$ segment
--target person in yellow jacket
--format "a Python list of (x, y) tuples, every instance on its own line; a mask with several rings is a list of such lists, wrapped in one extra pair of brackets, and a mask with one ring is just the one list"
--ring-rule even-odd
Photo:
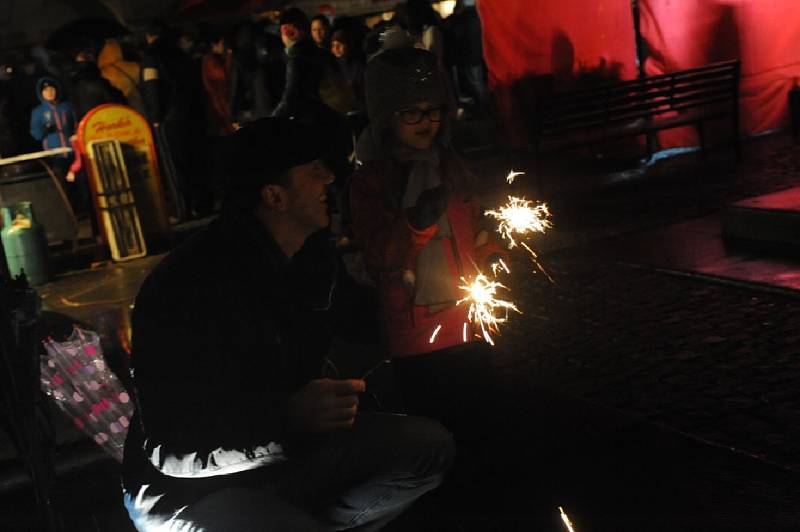
[(97, 61), (102, 76), (123, 93), (127, 100), (129, 105), (140, 112), (144, 112), (144, 103), (138, 86), (141, 68), (139, 62), (128, 61), (124, 59), (121, 46), (117, 41), (108, 40), (99, 53)]

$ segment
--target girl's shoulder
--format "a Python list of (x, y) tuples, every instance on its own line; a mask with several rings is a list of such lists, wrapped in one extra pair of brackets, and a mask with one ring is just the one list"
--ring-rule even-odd
[(378, 179), (387, 171), (388, 165), (387, 161), (381, 160), (368, 160), (370, 161), (361, 162), (351, 176), (351, 180), (366, 181)]

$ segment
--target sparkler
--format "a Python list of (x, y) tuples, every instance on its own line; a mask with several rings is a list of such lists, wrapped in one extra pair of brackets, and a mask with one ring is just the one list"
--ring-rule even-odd
[(567, 528), (568, 532), (575, 532), (574, 526), (569, 518), (561, 506), (558, 507), (560, 514), (561, 518), (564, 523), (566, 528)]
[[(464, 277), (460, 278), (464, 284), (458, 287), (466, 292), (466, 296), (455, 304), (469, 303), (468, 320), (481, 330), (482, 337), (491, 345), (495, 345), (489, 333), (499, 333), (499, 325), (507, 322), (509, 309), (522, 314), (513, 302), (495, 298), (497, 290), (501, 288), (507, 290), (509, 289), (500, 283), (491, 280), (485, 275), (480, 273), (471, 281), (467, 281)], [(463, 335), (466, 337), (466, 323)], [(499, 315), (502, 311), (503, 315)]]

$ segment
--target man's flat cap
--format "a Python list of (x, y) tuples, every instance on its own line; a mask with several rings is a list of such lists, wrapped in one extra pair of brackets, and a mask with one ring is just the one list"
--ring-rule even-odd
[(228, 175), (228, 188), (234, 190), (260, 189), (263, 185), (279, 182), (289, 169), (323, 158), (327, 154), (330, 144), (321, 130), (287, 118), (262, 118), (247, 124), (233, 133), (222, 138), (220, 152), (221, 162)]

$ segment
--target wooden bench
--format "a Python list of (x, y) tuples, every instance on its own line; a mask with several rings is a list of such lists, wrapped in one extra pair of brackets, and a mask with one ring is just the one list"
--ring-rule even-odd
[(648, 156), (653, 154), (653, 132), (685, 126), (695, 126), (704, 154), (706, 146), (704, 124), (710, 120), (731, 119), (734, 148), (738, 158), (740, 154), (739, 137), (739, 102), (740, 61), (733, 60), (641, 79), (621, 82), (602, 87), (573, 91), (541, 97), (538, 101), (533, 137), (539, 186), (542, 190), (542, 157), (545, 153), (592, 145), (631, 136), (646, 135)]

